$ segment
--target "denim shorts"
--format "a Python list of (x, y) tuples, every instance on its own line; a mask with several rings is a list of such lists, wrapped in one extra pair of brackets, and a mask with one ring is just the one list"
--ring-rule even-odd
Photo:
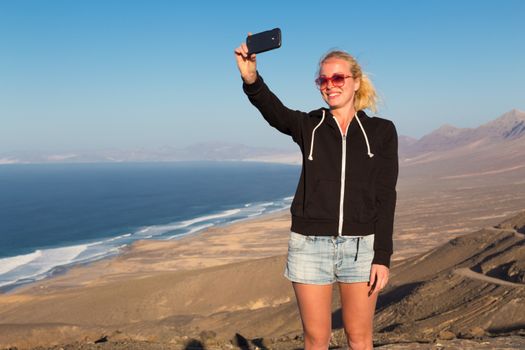
[(371, 266), (374, 254), (374, 235), (360, 236), (308, 236), (291, 232), (288, 247), (288, 256), (284, 276), (292, 282), (311, 284), (331, 284), (337, 281), (346, 283), (369, 282)]

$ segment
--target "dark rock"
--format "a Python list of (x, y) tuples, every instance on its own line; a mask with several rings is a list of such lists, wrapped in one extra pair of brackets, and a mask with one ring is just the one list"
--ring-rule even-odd
[(238, 333), (237, 332), (232, 340), (232, 344), (239, 347), (241, 349), (250, 349), (250, 346), (248, 340), (240, 334)]
[(97, 340), (96, 339), (94, 343), (96, 344), (100, 343), (104, 343), (108, 341), (108, 336), (103, 336)]
[(185, 345), (184, 350), (204, 350), (206, 349), (203, 344), (203, 343), (197, 340), (193, 339), (192, 339)]

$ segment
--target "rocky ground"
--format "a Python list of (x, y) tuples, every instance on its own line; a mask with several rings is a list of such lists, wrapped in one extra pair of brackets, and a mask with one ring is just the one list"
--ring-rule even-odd
[[(300, 337), (296, 339), (284, 339), (276, 340), (268, 344), (264, 344), (264, 342), (255, 340), (251, 341), (237, 337), (228, 342), (221, 343), (208, 340), (204, 341), (192, 339), (181, 339), (181, 343), (175, 343), (171, 344), (139, 341), (112, 341), (106, 338), (101, 339), (99, 343), (86, 343), (78, 342), (71, 344), (61, 346), (47, 347), (37, 347), (32, 350), (228, 350), (232, 349), (251, 350), (298, 350), (303, 349)], [(490, 350), (525, 349), (525, 332), (521, 335), (512, 335), (493, 337), (485, 337), (469, 339), (462, 338), (446, 339), (435, 339), (431, 341), (391, 343), (383, 344), (375, 343), (373, 348), (388, 350), (475, 350)], [(347, 348), (334, 344), (329, 348), (332, 350), (342, 350)], [(16, 348), (9, 348), (9, 350), (16, 350)]]

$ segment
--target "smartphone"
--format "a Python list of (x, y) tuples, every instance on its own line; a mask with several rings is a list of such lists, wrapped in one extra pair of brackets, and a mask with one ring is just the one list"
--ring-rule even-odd
[(279, 48), (281, 45), (281, 31), (279, 27), (274, 29), (270, 30), (251, 35), (246, 38), (246, 43), (248, 48), (249, 54), (256, 54)]

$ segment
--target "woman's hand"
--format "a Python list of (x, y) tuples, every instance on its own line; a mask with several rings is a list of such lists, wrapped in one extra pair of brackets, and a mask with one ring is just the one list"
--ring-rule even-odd
[(387, 285), (389, 276), (389, 269), (387, 266), (378, 264), (372, 264), (371, 269), (369, 286), (370, 284), (369, 296), (373, 294), (373, 293), (377, 293), (381, 290)]
[[(246, 44), (242, 43), (239, 47), (234, 50), (235, 54), (238, 68), (241, 74), (242, 79), (246, 84), (250, 84), (254, 83), (257, 77), (256, 64), (256, 55), (254, 54), (248, 55), (248, 49)], [(249, 37), (252, 33), (248, 33)]]

